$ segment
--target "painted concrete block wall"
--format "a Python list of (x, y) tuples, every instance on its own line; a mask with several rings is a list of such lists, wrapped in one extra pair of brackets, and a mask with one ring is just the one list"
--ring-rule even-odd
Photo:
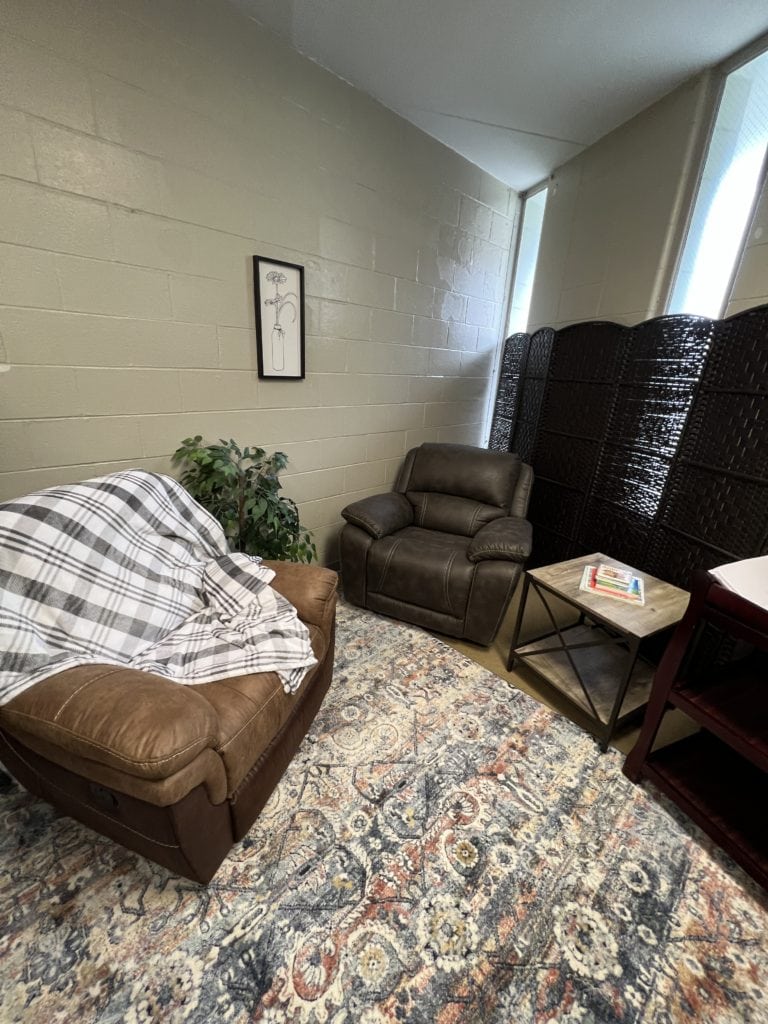
[(545, 326), (559, 327), (582, 320), (605, 319), (631, 324), (662, 313), (682, 235), (685, 211), (693, 189), (712, 93), (708, 75), (687, 83), (559, 168), (554, 174), (548, 196), (529, 318), (529, 329)]
[[(515, 198), (510, 190), (370, 99), (290, 50), (222, 0), (4, 0), (0, 6), (0, 337), (4, 372), (0, 373), (0, 498), (133, 465), (168, 471), (170, 453), (191, 433), (286, 450), (291, 460), (284, 490), (297, 500), (326, 560), (334, 559), (340, 509), (350, 501), (388, 486), (407, 448), (426, 440), (481, 442), (489, 385), (500, 334)], [(302, 382), (258, 380), (251, 271), (253, 253), (305, 265), (308, 378)]]
[(768, 180), (766, 180), (747, 237), (743, 254), (733, 282), (731, 297), (726, 310), (728, 316), (757, 305), (768, 303)]

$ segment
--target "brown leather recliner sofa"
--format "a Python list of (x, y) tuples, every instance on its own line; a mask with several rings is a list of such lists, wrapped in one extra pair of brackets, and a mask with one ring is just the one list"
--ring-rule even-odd
[(346, 507), (341, 513), (346, 521), (341, 538), (341, 565), (344, 594), (353, 604), (439, 632), (487, 646), (493, 641), (531, 550), (531, 526), (525, 518), (533, 479), (532, 470), (515, 454), (494, 452), (466, 445), (426, 443), (409, 451), (391, 493), (367, 497)]
[(319, 567), (280, 562), (264, 562), (277, 573), (271, 585), (292, 603), (309, 629), (312, 648), (319, 663), (307, 673), (296, 694), (286, 694), (277, 673), (267, 672), (187, 686), (150, 673), (108, 664), (72, 667), (33, 685), (0, 708), (0, 759), (27, 789), (88, 826), (173, 871), (198, 882), (209, 881), (234, 843), (244, 837), (286, 768), (313, 719), (330, 684), (334, 652), (336, 573)]

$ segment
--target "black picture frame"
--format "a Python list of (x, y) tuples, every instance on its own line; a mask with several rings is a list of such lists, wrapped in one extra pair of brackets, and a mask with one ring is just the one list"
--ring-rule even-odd
[(258, 375), (260, 379), (305, 379), (304, 266), (268, 257), (253, 255), (253, 266)]

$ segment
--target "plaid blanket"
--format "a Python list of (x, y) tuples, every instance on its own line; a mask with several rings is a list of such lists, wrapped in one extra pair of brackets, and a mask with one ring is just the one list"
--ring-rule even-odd
[(0, 506), (0, 705), (39, 681), (68, 668), (88, 663), (110, 663), (147, 671), (187, 684), (264, 671), (277, 671), (287, 692), (295, 692), (308, 668), (315, 664), (307, 630), (290, 604), (268, 585), (275, 573), (250, 556), (229, 552), (221, 526), (174, 480), (162, 475), (131, 469), (77, 484), (46, 489)]

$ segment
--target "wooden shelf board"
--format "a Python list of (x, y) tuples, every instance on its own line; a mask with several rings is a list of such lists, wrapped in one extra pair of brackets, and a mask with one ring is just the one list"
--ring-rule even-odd
[[(584, 681), (602, 723), (607, 725), (615, 701), (618, 687), (626, 669), (629, 655), (625, 647), (618, 643), (569, 651)], [(558, 638), (554, 635), (518, 646), (514, 652), (516, 657), (521, 657), (525, 665), (537, 673), (591, 717), (591, 711), (567, 656), (564, 651), (541, 654), (535, 652), (558, 645)], [(647, 703), (653, 677), (654, 668), (638, 658), (618, 719), (626, 717)], [(562, 634), (568, 644), (586, 642), (601, 635), (601, 629), (583, 624), (564, 629)]]
[(710, 681), (706, 679), (674, 687), (670, 696), (671, 703), (717, 734), (751, 760), (764, 771), (768, 771), (768, 680), (765, 673), (765, 663), (746, 663), (730, 667), (728, 676)]
[(765, 808), (768, 804), (768, 777), (758, 768), (707, 731), (703, 731), (652, 753), (643, 767), (643, 774), (669, 796), (716, 842), (764, 886), (768, 886), (768, 820), (765, 815)]

